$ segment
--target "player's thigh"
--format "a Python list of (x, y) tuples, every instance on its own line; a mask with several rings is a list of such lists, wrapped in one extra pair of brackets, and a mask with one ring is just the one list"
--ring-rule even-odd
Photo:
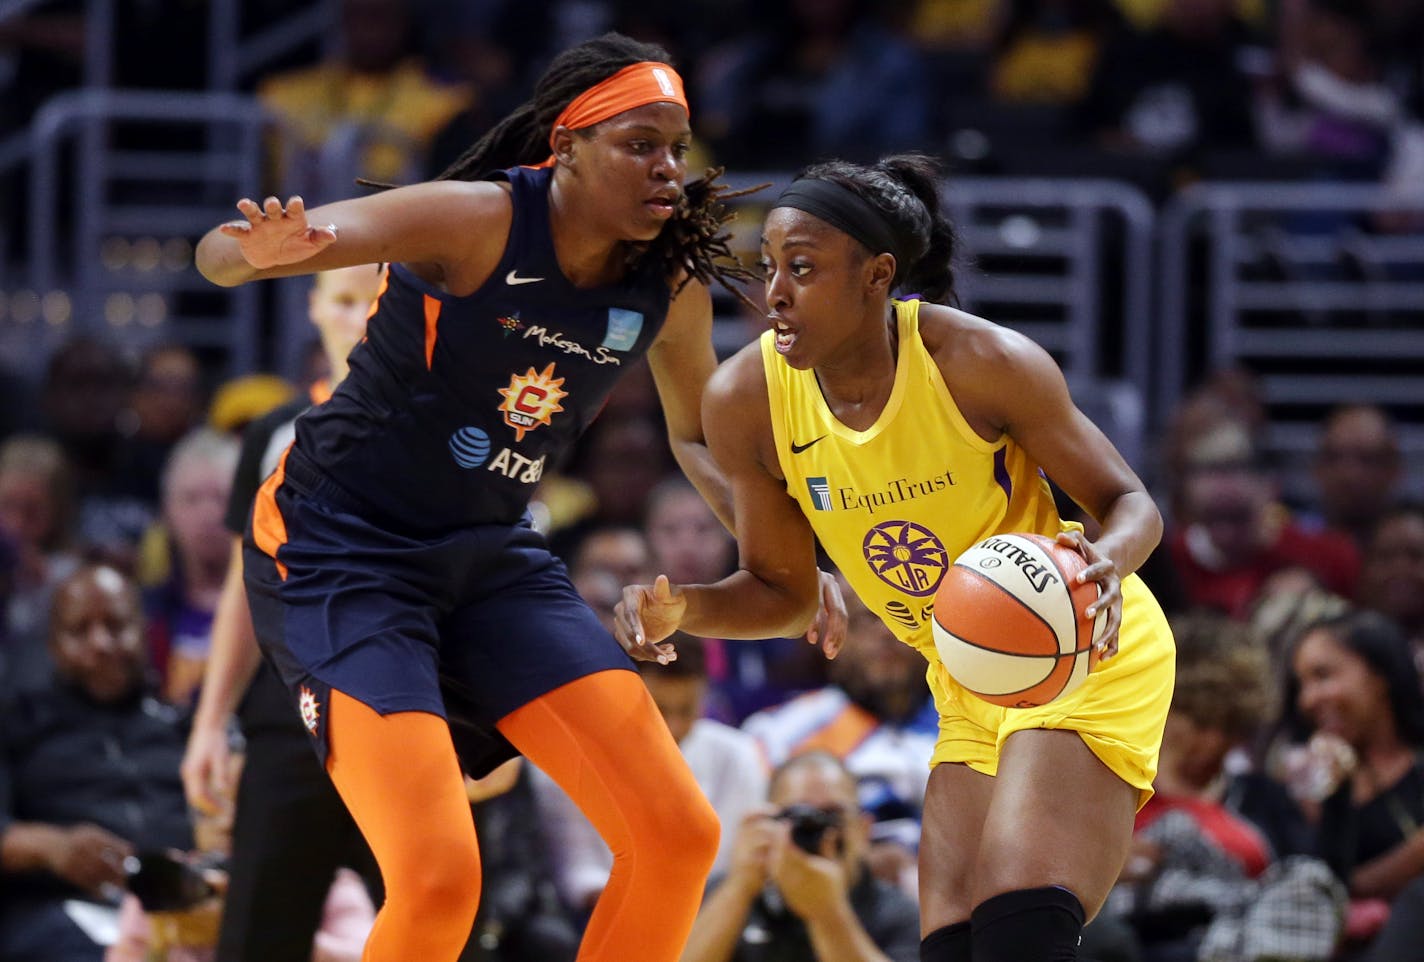
[(1128, 855), (1139, 792), (1108, 768), (1073, 730), (1029, 729), (1010, 734), (1000, 755), (994, 788), (973, 871), (976, 902), (1013, 890), (1053, 885), (1066, 887), (1079, 898), (1089, 918), (1098, 912)]
[(455, 608), (440, 623), (440, 671), (463, 692), (474, 723), (490, 726), (532, 701), (568, 683), (611, 669), (632, 670), (635, 665), (571, 585), (563, 565), (550, 556), (544, 563), (516, 553), (510, 565), (524, 563), (521, 577), (471, 603)]
[(980, 845), (981, 831), (994, 790), (995, 778), (958, 763), (941, 763), (931, 771), (925, 796), (919, 853), (919, 887), (922, 936), (945, 926), (967, 920), (974, 905), (972, 872)]

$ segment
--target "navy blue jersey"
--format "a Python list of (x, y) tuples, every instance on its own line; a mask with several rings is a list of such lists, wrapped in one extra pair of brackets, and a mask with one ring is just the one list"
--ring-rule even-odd
[(668, 281), (654, 265), (630, 272), (621, 283), (591, 290), (576, 289), (558, 266), (549, 223), (548, 189), (552, 171), (515, 168), (504, 173), (512, 185), (513, 219), (504, 255), (482, 288), (463, 298), (443, 293), (400, 265), (393, 264), (362, 343), (350, 357), (350, 372), (331, 399), (297, 420), (295, 452), (382, 517), (410, 532), (427, 532), (480, 523), (514, 523), (522, 516), (537, 481), (597, 415), (620, 373), (645, 353), (666, 318), (670, 297)]

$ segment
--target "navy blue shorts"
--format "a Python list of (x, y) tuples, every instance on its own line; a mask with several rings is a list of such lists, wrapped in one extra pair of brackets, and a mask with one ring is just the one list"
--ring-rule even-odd
[[(244, 573), (256, 633), (263, 650), (281, 674), (324, 763), (326, 755), (325, 721), (330, 689), (337, 689), (382, 713), (425, 711), (447, 719), (466, 771), (476, 778), (515, 752), (493, 728), (498, 720), (538, 697), (576, 679), (607, 669), (635, 670), (633, 662), (573, 588), (564, 564), (549, 552), (542, 536), (527, 523), (475, 525), (422, 538), (399, 533), (371, 520), (367, 508), (291, 450), (278, 472), (259, 494), (245, 542)], [(271, 554), (274, 504), (283, 541)]]

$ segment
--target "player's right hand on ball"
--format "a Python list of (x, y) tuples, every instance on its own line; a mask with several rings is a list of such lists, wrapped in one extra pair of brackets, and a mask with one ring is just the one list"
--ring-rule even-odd
[(677, 629), (686, 611), (686, 600), (680, 593), (674, 594), (666, 575), (658, 575), (653, 585), (633, 585), (623, 588), (622, 599), (615, 608), (614, 634), (627, 653), (636, 660), (651, 661), (666, 664), (677, 659), (673, 644), (662, 641)]
[(304, 261), (334, 243), (337, 236), (336, 225), (313, 226), (308, 223), (302, 198), (294, 195), (284, 208), (276, 197), (268, 197), (261, 206), (246, 197), (236, 204), (244, 218), (224, 223), (220, 228), (222, 233), (237, 240), (242, 254), (251, 266), (259, 270)]

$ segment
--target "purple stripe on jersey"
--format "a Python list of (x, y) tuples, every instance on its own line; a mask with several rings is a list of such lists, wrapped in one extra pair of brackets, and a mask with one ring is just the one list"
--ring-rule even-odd
[(1006, 500), (1012, 500), (1012, 481), (1007, 470), (1006, 461), (1006, 447), (1001, 447), (994, 453), (994, 476), (996, 481), (1005, 492)]

